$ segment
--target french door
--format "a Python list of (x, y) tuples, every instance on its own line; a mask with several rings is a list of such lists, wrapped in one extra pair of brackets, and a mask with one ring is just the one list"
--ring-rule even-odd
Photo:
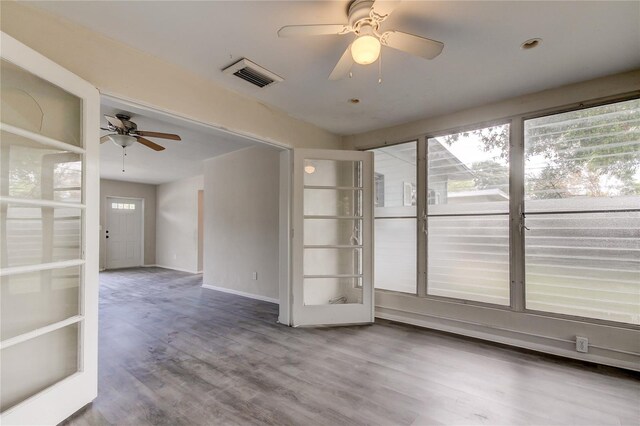
[(363, 323), (373, 323), (373, 245), (372, 212), (373, 154), (366, 152), (331, 150), (301, 150), (294, 150), (293, 173), (292, 308), (292, 326), (329, 325)]
[(1, 292), (0, 363), (0, 424), (57, 424), (97, 397), (98, 224), (99, 188), (98, 158), (99, 94), (91, 85), (5, 34), (1, 32), (0, 189), (0, 288)]

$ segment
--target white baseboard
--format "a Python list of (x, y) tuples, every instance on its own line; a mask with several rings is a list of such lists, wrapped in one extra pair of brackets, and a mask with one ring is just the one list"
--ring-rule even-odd
[(199, 274), (203, 273), (201, 272), (179, 268), (158, 264), (154, 264), (150, 265), (143, 265), (143, 267), (154, 267), (166, 269), (174, 270), (176, 271), (189, 273), (194, 274)]
[(250, 298), (268, 302), (279, 304), (279, 299), (260, 295), (253, 294), (227, 288), (209, 285), (204, 283), (202, 286), (204, 288), (218, 291)]
[[(430, 318), (426, 315), (418, 317), (404, 314), (403, 312), (392, 309), (377, 307), (375, 317), (426, 328), (494, 342), (554, 355), (626, 369), (640, 371), (640, 365), (637, 363), (595, 354), (585, 354), (543, 343), (537, 343), (528, 339), (528, 337), (534, 337), (540, 340), (549, 339), (545, 337), (524, 333), (523, 332), (521, 338), (499, 335), (498, 331), (480, 324), (473, 325), (486, 329), (482, 331), (466, 328), (464, 324), (456, 325), (454, 320), (449, 320), (442, 318)], [(519, 333), (513, 330), (514, 335)]]

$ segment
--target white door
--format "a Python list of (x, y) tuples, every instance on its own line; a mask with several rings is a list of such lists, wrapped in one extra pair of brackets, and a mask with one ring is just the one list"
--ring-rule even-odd
[(292, 272), (292, 298), (291, 321), (293, 326), (368, 323), (374, 322), (373, 289), (373, 237), (372, 216), (373, 154), (369, 152), (294, 149), (293, 176), (293, 209)]
[(1, 294), (0, 325), (0, 424), (56, 424), (97, 397), (98, 220), (99, 194), (99, 93), (91, 85), (5, 34), (1, 32), (0, 109), (0, 288)]
[(106, 227), (104, 234), (106, 242), (106, 265), (107, 269), (122, 268), (140, 266), (143, 264), (142, 256), (143, 218), (143, 203), (141, 199), (106, 197), (107, 204), (106, 209), (107, 214)]

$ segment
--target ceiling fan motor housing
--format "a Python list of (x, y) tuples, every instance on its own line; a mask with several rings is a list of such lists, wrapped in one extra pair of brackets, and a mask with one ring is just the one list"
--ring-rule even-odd
[(348, 16), (349, 24), (354, 30), (358, 30), (361, 25), (367, 21), (370, 21), (372, 26), (374, 23), (370, 16), (372, 7), (375, 1), (371, 0), (355, 0), (349, 5)]
[(135, 132), (137, 129), (137, 124), (131, 121), (130, 120), (131, 116), (124, 114), (116, 114), (116, 117), (122, 122), (125, 127), (125, 129), (120, 129), (116, 127), (115, 128), (116, 131), (121, 134), (127, 134), (131, 132)]

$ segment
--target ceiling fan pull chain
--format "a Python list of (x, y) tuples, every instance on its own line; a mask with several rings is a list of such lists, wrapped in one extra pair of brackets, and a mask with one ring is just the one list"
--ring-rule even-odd
[(382, 50), (380, 53), (378, 63), (379, 61), (378, 78), (378, 83), (381, 84), (382, 84), (382, 72), (381, 68), (382, 56)]
[(122, 165), (122, 171), (124, 174), (125, 170), (125, 161), (126, 151), (126, 147), (123, 147)]

